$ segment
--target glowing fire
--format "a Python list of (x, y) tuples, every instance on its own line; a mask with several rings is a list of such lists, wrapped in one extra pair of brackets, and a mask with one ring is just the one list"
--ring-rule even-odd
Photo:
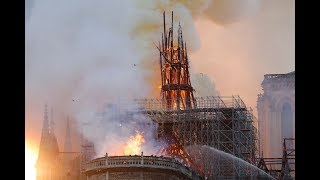
[(26, 141), (25, 146), (25, 180), (36, 180), (36, 169), (35, 167), (38, 154), (37, 149), (32, 146), (28, 143)]
[(145, 140), (142, 135), (144, 133), (142, 132), (136, 131), (136, 132), (135, 136), (130, 136), (130, 138), (128, 142), (126, 144), (124, 148), (124, 155), (136, 155), (141, 153), (141, 146), (145, 141)]

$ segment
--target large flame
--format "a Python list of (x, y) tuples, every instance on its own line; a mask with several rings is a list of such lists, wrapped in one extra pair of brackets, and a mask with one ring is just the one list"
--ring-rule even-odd
[(126, 145), (125, 144), (124, 151), (124, 155), (135, 155), (141, 153), (141, 149), (142, 149), (141, 147), (142, 145), (145, 141), (144, 137), (142, 136), (143, 134), (143, 132), (136, 131), (136, 134), (134, 136), (130, 136), (130, 138)]
[(29, 143), (27, 141), (25, 144), (25, 180), (36, 180), (36, 169), (35, 167), (38, 154), (37, 149)]

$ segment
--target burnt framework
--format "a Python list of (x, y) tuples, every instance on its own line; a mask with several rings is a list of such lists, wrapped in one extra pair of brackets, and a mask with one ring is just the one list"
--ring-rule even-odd
[(194, 90), (191, 84), (189, 72), (189, 66), (186, 43), (183, 41), (182, 30), (179, 22), (178, 35), (178, 41), (175, 45), (174, 38), (173, 13), (172, 11), (172, 16), (171, 27), (168, 31), (166, 28), (165, 11), (163, 14), (163, 23), (164, 27), (161, 44), (159, 41), (159, 47), (157, 46), (160, 54), (160, 58), (161, 86), (161, 94), (164, 108), (169, 109), (173, 109), (177, 110), (184, 109), (190, 109), (196, 107), (196, 102), (193, 93)]

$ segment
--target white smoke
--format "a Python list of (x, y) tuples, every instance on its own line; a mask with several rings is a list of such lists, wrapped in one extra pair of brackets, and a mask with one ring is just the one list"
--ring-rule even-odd
[(191, 77), (191, 81), (192, 85), (195, 90), (194, 95), (196, 97), (214, 96), (219, 96), (220, 94), (216, 87), (214, 83), (208, 76), (208, 75), (202, 73), (198, 73), (196, 74), (192, 74)]
[[(92, 114), (88, 114), (88, 118), (87, 122), (82, 122), (82, 132), (87, 136), (85, 137), (94, 142), (97, 157), (100, 157), (107, 153), (110, 155), (124, 155), (124, 148), (129, 140), (131, 136), (135, 136), (137, 132), (142, 133), (143, 137), (146, 141), (139, 146), (144, 153), (148, 155), (154, 154), (160, 150), (160, 143), (156, 141), (155, 136), (156, 124), (144, 115), (140, 113), (130, 114), (139, 108), (138, 106), (134, 106), (135, 103), (126, 101), (127, 104), (122, 104), (118, 100), (117, 104), (112, 104), (108, 103), (103, 109), (103, 112), (99, 113)], [(79, 115), (78, 119), (84, 119), (85, 115), (80, 113), (76, 113)], [(135, 152), (136, 154), (140, 154), (140, 152)]]

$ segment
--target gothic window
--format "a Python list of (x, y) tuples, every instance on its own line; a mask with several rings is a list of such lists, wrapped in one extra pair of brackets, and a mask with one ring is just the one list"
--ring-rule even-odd
[(293, 112), (290, 104), (288, 103), (284, 103), (282, 107), (281, 117), (282, 129), (282, 137), (285, 138), (293, 138), (294, 133), (293, 126)]

